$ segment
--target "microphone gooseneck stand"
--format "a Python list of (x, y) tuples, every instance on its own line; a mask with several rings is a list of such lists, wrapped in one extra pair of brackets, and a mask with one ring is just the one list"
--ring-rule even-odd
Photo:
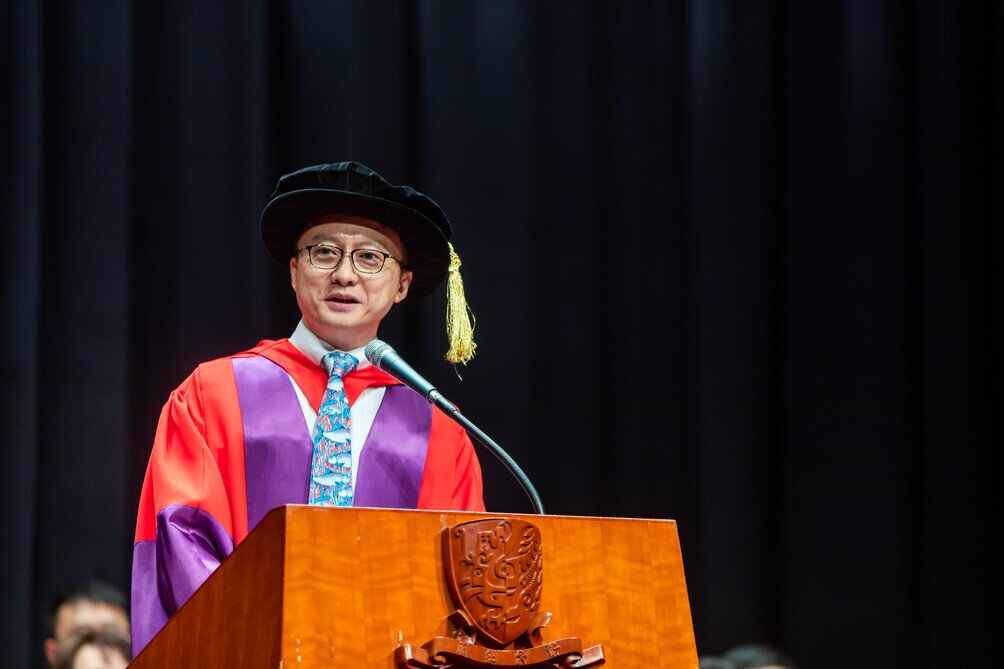
[(545, 515), (543, 504), (536, 489), (514, 459), (500, 446), (467, 418), (428, 381), (420, 375), (389, 345), (376, 338), (366, 346), (365, 356), (377, 368), (391, 375), (423, 396), (432, 404), (438, 407), (452, 419), (459, 424), (481, 444), (501, 461), (519, 483), (530, 500), (536, 514)]
[(442, 409), (454, 420), (467, 430), (470, 434), (503, 463), (517, 480), (530, 500), (537, 514), (545, 515), (545, 513), (541, 499), (537, 491), (524, 472), (509, 454), (485, 433), (467, 418), (454, 406), (442, 397), (437, 391), (433, 392), (443, 399), (441, 403), (427, 396), (431, 402)]

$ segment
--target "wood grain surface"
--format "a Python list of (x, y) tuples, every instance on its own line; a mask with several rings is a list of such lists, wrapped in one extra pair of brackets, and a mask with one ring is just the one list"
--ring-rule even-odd
[[(324, 509), (291, 505), (272, 511), (181, 610), (131, 667), (237, 667), (282, 669), (323, 667), (392, 669), (392, 652), (402, 642), (419, 646), (434, 637), (449, 635), (447, 617), (453, 610), (447, 593), (442, 558), (441, 532), (448, 526), (474, 519), (499, 517), (504, 514), (358, 509)], [(698, 662), (677, 528), (675, 521), (505, 514), (530, 521), (541, 529), (543, 552), (543, 589), (541, 608), (554, 614), (543, 635), (545, 641), (579, 636), (586, 647), (602, 643), (609, 669), (667, 668), (696, 669)]]

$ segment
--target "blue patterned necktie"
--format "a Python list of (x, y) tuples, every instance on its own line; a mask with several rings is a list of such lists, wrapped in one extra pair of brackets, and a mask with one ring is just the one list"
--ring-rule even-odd
[(358, 361), (354, 356), (338, 351), (334, 351), (325, 355), (322, 361), (329, 374), (329, 379), (319, 409), (313, 435), (313, 451), (309, 492), (309, 504), (327, 506), (353, 506), (353, 488), (351, 480), (352, 458), (350, 435), (350, 409), (342, 378), (357, 368)]

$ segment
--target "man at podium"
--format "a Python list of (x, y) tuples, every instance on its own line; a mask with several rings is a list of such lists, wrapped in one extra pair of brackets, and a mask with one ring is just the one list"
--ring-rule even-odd
[(288, 339), (262, 341), (250, 350), (201, 364), (170, 396), (161, 415), (141, 495), (135, 539), (132, 578), (133, 651), (136, 655), (270, 509), (286, 504), (306, 504), (454, 510), (484, 510), (480, 465), (466, 432), (418, 394), (368, 363), (363, 353), (393, 305), (429, 294), (449, 276), (450, 349), (446, 360), (466, 363), (474, 349), (448, 218), (434, 200), (406, 186), (395, 186), (357, 162), (308, 167), (282, 177), (261, 218), (261, 237), (270, 255), (288, 269), (302, 319)]

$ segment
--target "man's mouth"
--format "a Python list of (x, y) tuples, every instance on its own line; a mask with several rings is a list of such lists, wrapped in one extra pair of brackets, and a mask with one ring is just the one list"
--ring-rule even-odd
[(360, 302), (353, 297), (346, 295), (333, 295), (326, 297), (326, 301), (335, 303), (340, 304), (354, 304)]

